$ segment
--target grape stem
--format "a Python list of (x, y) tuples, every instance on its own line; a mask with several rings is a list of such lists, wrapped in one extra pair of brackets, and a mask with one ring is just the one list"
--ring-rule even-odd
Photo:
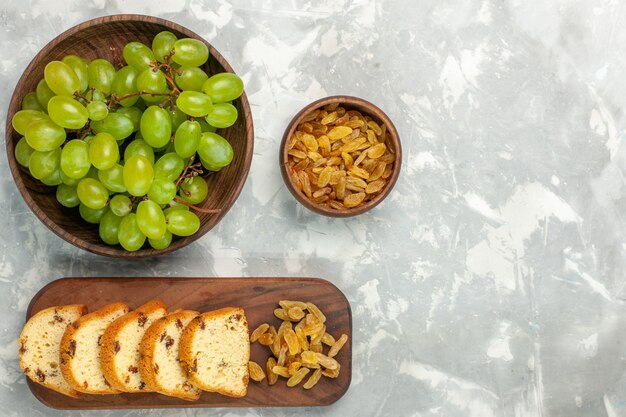
[(145, 91), (138, 91), (136, 92), (127, 94), (119, 97), (114, 93), (112, 93), (108, 106), (109, 110), (113, 105), (117, 104), (126, 99), (142, 95), (159, 96), (170, 96), (170, 94), (168, 93), (149, 92)]
[(200, 175), (203, 173), (201, 161), (196, 163), (192, 165), (194, 158), (192, 155), (189, 159), (182, 173), (178, 179), (175, 184), (178, 188), (180, 184), (184, 179)]
[(213, 214), (220, 213), (222, 209), (206, 209), (199, 207), (196, 206), (178, 198), (179, 197), (175, 197), (174, 200), (175, 201), (180, 204), (184, 205), (191, 208), (192, 209), (199, 212), (209, 214)]
[(87, 104), (91, 103), (91, 100), (88, 99), (79, 92), (75, 90), (74, 95), (76, 98), (84, 100)]
[(163, 108), (166, 102), (169, 102), (170, 110), (173, 113), (175, 109), (175, 104), (173, 99), (177, 97), (181, 92), (177, 86), (174, 79), (174, 73), (182, 76), (182, 72), (172, 67), (171, 63), (171, 59), (174, 54), (174, 50), (172, 49), (169, 54), (165, 55), (163, 63), (156, 61), (150, 63), (150, 65), (154, 71), (162, 70), (164, 76), (168, 84), (170, 91), (168, 99), (160, 103), (159, 107)]
[(125, 66), (125, 61), (121, 55), (120, 54), (118, 49), (114, 47), (110, 47), (110, 50), (113, 56), (113, 61), (115, 62), (117, 69), (119, 69)]

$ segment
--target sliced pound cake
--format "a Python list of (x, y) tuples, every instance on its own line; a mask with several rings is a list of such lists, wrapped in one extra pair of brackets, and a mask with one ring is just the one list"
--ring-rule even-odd
[(26, 375), (33, 381), (60, 393), (73, 397), (78, 397), (79, 393), (69, 385), (63, 377), (59, 368), (59, 360), (61, 340), (68, 325), (74, 322), (86, 313), (87, 309), (85, 305), (75, 304), (48, 308), (41, 311), (30, 318), (24, 327), (19, 339), (19, 348), (20, 366)]
[(67, 328), (61, 340), (60, 359), (60, 366), (63, 376), (74, 389), (81, 392), (92, 394), (112, 394), (120, 392), (111, 387), (104, 378), (100, 361), (100, 345), (102, 336), (109, 324), (129, 311), (128, 306), (122, 303), (112, 303), (94, 312), (84, 315)]
[(113, 388), (125, 392), (145, 392), (150, 391), (139, 373), (140, 361), (140, 354), (139, 347), (144, 334), (154, 321), (166, 315), (167, 311), (164, 303), (159, 300), (153, 300), (126, 314), (117, 319), (105, 330), (101, 344), (101, 363), (104, 377)]
[(231, 307), (205, 313), (193, 319), (184, 330), (181, 336), (179, 348), (179, 357), (181, 366), (189, 381), (200, 389), (234, 397), (242, 397), (246, 395), (248, 382), (248, 366), (250, 351), (248, 325), (243, 309)]
[(181, 368), (179, 361), (179, 341), (183, 330), (194, 317), (198, 316), (199, 312), (187, 310), (178, 310), (154, 322), (146, 332), (141, 342), (140, 349), (141, 357), (139, 369), (142, 377), (149, 389), (165, 395), (177, 397), (186, 400), (197, 400), (201, 394), (200, 390), (192, 385), (187, 379)]

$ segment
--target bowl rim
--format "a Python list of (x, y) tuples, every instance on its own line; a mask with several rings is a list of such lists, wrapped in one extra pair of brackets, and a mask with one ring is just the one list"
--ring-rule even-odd
[(232, 207), (239, 196), (248, 179), (254, 147), (254, 128), (252, 114), (245, 90), (240, 97), (244, 114), (239, 116), (246, 120), (245, 131), (246, 139), (243, 178), (233, 188), (232, 196), (221, 209), (212, 225), (205, 231), (173, 241), (167, 249), (158, 250), (145, 246), (135, 252), (129, 252), (118, 246), (108, 246), (104, 242), (97, 244), (90, 242), (71, 234), (50, 219), (31, 196), (20, 175), (21, 170), (13, 154), (15, 144), (12, 138), (13, 132), (11, 118), (20, 108), (21, 104), (17, 93), (27, 81), (27, 76), (39, 62), (39, 57), (49, 54), (57, 45), (66, 39), (92, 26), (114, 23), (135, 22), (155, 24), (160, 25), (169, 30), (177, 31), (187, 37), (198, 39), (207, 45), (209, 52), (227, 72), (235, 73), (232, 67), (221, 54), (205, 39), (194, 31), (172, 21), (153, 16), (138, 14), (113, 14), (84, 21), (64, 31), (55, 37), (36, 53), (24, 70), (13, 90), (7, 110), (5, 138), (5, 146), (10, 170), (17, 188), (27, 205), (40, 221), (59, 237), (77, 247), (99, 255), (118, 258), (133, 259), (151, 258), (173, 252), (194, 242), (215, 227)]
[[(402, 149), (399, 134), (394, 124), (384, 111), (369, 101), (356, 96), (344, 95), (333, 95), (316, 100), (302, 108), (291, 120), (284, 132), (280, 147), (279, 162), (281, 174), (288, 189), (298, 202), (311, 211), (315, 213), (330, 217), (342, 218), (360, 215), (374, 208), (387, 197), (394, 187), (400, 174), (402, 162)], [(312, 202), (301, 192), (296, 189), (288, 171), (288, 152), (287, 145), (296, 128), (303, 118), (311, 112), (326, 105), (335, 103), (344, 104), (348, 107), (357, 107), (361, 112), (377, 119), (386, 125), (396, 151), (396, 155), (393, 172), (383, 191), (374, 198), (362, 205), (353, 208), (342, 210), (331, 209)]]

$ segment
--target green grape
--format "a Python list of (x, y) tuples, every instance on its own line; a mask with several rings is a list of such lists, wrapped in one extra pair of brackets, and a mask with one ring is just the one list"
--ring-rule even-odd
[(240, 96), (243, 92), (243, 82), (238, 76), (232, 73), (220, 73), (212, 76), (203, 84), (202, 89), (203, 92), (210, 97), (213, 103), (220, 103), (232, 101)]
[(164, 93), (154, 94), (145, 94), (141, 96), (141, 98), (146, 107), (157, 104), (158, 105), (162, 104), (166, 98), (166, 96), (170, 94), (171, 90), (167, 87)]
[(126, 160), (123, 169), (123, 176), (124, 184), (131, 195), (136, 196), (145, 196), (149, 190), (153, 180), (154, 172), (153, 166), (147, 158), (141, 155), (136, 154)]
[(205, 179), (198, 176), (196, 176), (191, 178), (187, 178), (181, 182), (179, 194), (182, 200), (194, 205), (203, 202), (206, 198), (208, 194), (208, 187)]
[(196, 121), (191, 121), (187, 120), (181, 124), (176, 131), (175, 135), (174, 144), (176, 153), (183, 158), (189, 158), (195, 154), (200, 140), (201, 133), (201, 125)]
[[(125, 66), (116, 72), (111, 85), (111, 91), (119, 98), (129, 94), (132, 94), (137, 92), (136, 80), (138, 76), (139, 72), (134, 66)], [(129, 107), (134, 105), (138, 100), (140, 96), (134, 96), (123, 99), (119, 103), (124, 107)]]
[(12, 125), (15, 130), (21, 135), (25, 135), (27, 128), (32, 124), (39, 121), (45, 120), (50, 121), (50, 117), (46, 114), (42, 112), (35, 110), (20, 110), (13, 115), (12, 121)]
[(157, 148), (153, 148), (156, 156), (157, 154), (159, 157), (165, 154), (167, 149), (170, 147), (171, 143), (169, 140), (164, 146)]
[(102, 121), (93, 121), (89, 126), (97, 133), (105, 132), (110, 134), (117, 140), (125, 139), (133, 133), (134, 126), (132, 121), (126, 116), (120, 113), (109, 113)]
[(148, 241), (151, 247), (158, 250), (162, 250), (167, 248), (171, 244), (172, 238), (172, 233), (167, 230), (166, 230), (163, 236), (159, 239), (148, 239)]
[(144, 200), (138, 204), (136, 212), (136, 218), (138, 227), (146, 237), (154, 239), (159, 239), (165, 234), (166, 228), (165, 217), (162, 210), (157, 203), (151, 200)]
[(140, 125), (140, 130), (145, 141), (154, 148), (164, 147), (169, 142), (172, 132), (171, 119), (167, 111), (157, 106), (151, 106), (146, 109), (141, 118)]
[(138, 100), (140, 101), (137, 101), (133, 107), (139, 108), (138, 109), (142, 112), (143, 112), (147, 106), (146, 106), (144, 101), (142, 100)]
[(119, 193), (126, 192), (127, 190), (123, 178), (123, 166), (119, 164), (115, 164), (112, 168), (104, 170), (98, 170), (97, 175), (98, 180), (109, 190), (112, 192)]
[(176, 105), (186, 114), (193, 117), (202, 117), (207, 115), (212, 110), (212, 103), (210, 97), (203, 93), (192, 91), (182, 91), (176, 100)]
[(111, 93), (112, 84), (116, 71), (113, 65), (109, 61), (102, 59), (96, 59), (89, 63), (88, 70), (88, 79), (90, 88), (95, 88), (101, 92), (108, 97)]
[(115, 139), (111, 134), (104, 132), (96, 134), (89, 145), (89, 159), (96, 168), (100, 170), (106, 170), (111, 168), (116, 164), (119, 159), (119, 149)]
[(55, 96), (50, 99), (48, 103), (48, 115), (56, 124), (67, 129), (81, 129), (86, 124), (89, 117), (89, 112), (85, 107), (73, 98), (64, 96)]
[(36, 93), (37, 99), (40, 105), (46, 110), (48, 102), (52, 97), (56, 95), (50, 88), (44, 79), (41, 79), (37, 85), (36, 89)]
[(36, 92), (31, 92), (26, 94), (22, 101), (21, 106), (21, 110), (34, 110), (42, 112), (46, 112), (43, 106), (38, 101)]
[(29, 161), (29, 170), (32, 176), (37, 179), (42, 179), (50, 176), (59, 168), (61, 149), (57, 148), (49, 151), (39, 151), (35, 150), (32, 154)]
[(117, 216), (124, 216), (132, 211), (133, 204), (129, 197), (125, 195), (121, 194), (117, 194), (112, 197), (109, 203), (109, 206), (112, 212)]
[(209, 54), (208, 47), (200, 40), (189, 38), (184, 38), (176, 41), (174, 44), (174, 54), (171, 59), (182, 66), (198, 67), (202, 65), (207, 61)]
[(142, 139), (136, 139), (128, 144), (124, 152), (124, 160), (127, 160), (134, 155), (141, 155), (147, 158), (151, 165), (154, 164), (155, 158), (153, 148)]
[(166, 217), (167, 219), (167, 217), (170, 212), (180, 210), (185, 211), (189, 211), (190, 209), (187, 205), (181, 204), (174, 200), (169, 203), (167, 208), (163, 210)]
[(216, 132), (217, 129), (215, 127), (208, 124), (205, 119), (200, 118), (195, 120), (200, 124), (201, 128), (201, 132)]
[(238, 115), (238, 111), (232, 104), (228, 103), (215, 103), (211, 111), (206, 117), (206, 121), (211, 125), (217, 128), (227, 128), (231, 126), (236, 122)]
[(183, 122), (187, 120), (187, 115), (183, 112), (176, 106), (174, 106), (174, 110), (172, 111), (168, 106), (167, 110), (170, 116), (172, 124), (172, 131), (174, 132)]
[(162, 152), (162, 155), (164, 155), (168, 153), (175, 153), (175, 149), (174, 144), (175, 143), (171, 142), (165, 148)]
[(103, 242), (109, 245), (115, 245), (119, 243), (118, 232), (119, 234), (119, 227), (123, 217), (121, 217), (112, 212), (112, 210), (108, 210), (101, 219), (99, 226), (99, 235)]
[(64, 174), (63, 170), (60, 170), (60, 173), (63, 184), (76, 187), (77, 185), (80, 180), (80, 179), (71, 178)]
[(62, 184), (61, 171), (57, 168), (51, 175), (47, 177), (40, 180), (44, 185), (51, 186), (57, 186), (61, 184)]
[(109, 193), (103, 184), (97, 180), (90, 178), (84, 178), (77, 184), (77, 194), (82, 204), (93, 209), (99, 209), (105, 206), (109, 197)]
[(141, 231), (138, 226), (135, 213), (130, 213), (123, 218), (119, 225), (118, 240), (122, 247), (128, 251), (135, 251), (141, 248), (145, 242), (146, 236)]
[(77, 206), (81, 203), (78, 197), (76, 186), (72, 186), (68, 185), (61, 183), (63, 184), (59, 184), (56, 190), (56, 198), (59, 203), (65, 207), (72, 208)]
[(174, 47), (175, 42), (179, 39), (172, 33), (168, 31), (162, 31), (155, 36), (152, 41), (152, 50), (156, 59), (160, 62), (165, 62), (164, 56), (167, 56)]
[(167, 224), (167, 230), (171, 232), (173, 235), (182, 236), (189, 236), (197, 232), (200, 226), (200, 221), (196, 214), (190, 211), (179, 210), (169, 211), (166, 218)]
[[(167, 89), (167, 82), (164, 74), (160, 71), (155, 69), (149, 68), (140, 72), (136, 80), (136, 87), (138, 91), (160, 94), (161, 93), (165, 93)], [(143, 94), (142, 98), (149, 100), (152, 96), (149, 94)], [(157, 95), (157, 98), (162, 100), (163, 97)]]
[(88, 61), (82, 58), (75, 55), (66, 55), (62, 60), (62, 62), (69, 66), (73, 71), (79, 80), (79, 86), (78, 91), (83, 92), (87, 90), (89, 81), (88, 78)]
[(90, 178), (100, 181), (99, 178), (99, 170), (93, 166), (91, 166), (86, 176), (82, 178)]
[(215, 133), (207, 132), (202, 133), (197, 152), (202, 160), (212, 166), (221, 168), (227, 165), (232, 161), (233, 155), (233, 149), (229, 142), (221, 136)]
[(66, 138), (66, 131), (61, 127), (50, 120), (40, 120), (29, 125), (25, 133), (26, 140), (33, 149), (44, 152), (56, 149), (63, 144)]
[(61, 151), (60, 164), (61, 169), (66, 177), (77, 179), (83, 178), (89, 171), (91, 167), (89, 156), (89, 145), (83, 141), (78, 139), (73, 139), (66, 143)]
[(140, 42), (130, 42), (124, 46), (123, 51), (123, 56), (127, 64), (135, 68), (140, 71), (145, 69), (150, 68), (150, 64), (155, 61), (155, 57), (151, 49), (147, 46)]
[(90, 88), (85, 95), (86, 99), (90, 101), (98, 101), (105, 102), (107, 101), (106, 97), (102, 92), (95, 88)]
[(202, 165), (206, 170), (215, 172), (220, 171), (223, 167), (212, 164), (201, 158), (200, 157), (200, 161)]
[(107, 105), (103, 102), (99, 101), (91, 101), (86, 107), (89, 115), (89, 119), (93, 121), (100, 121), (104, 119), (108, 114), (108, 109)]
[(92, 141), (95, 136), (96, 135), (87, 134), (89, 135), (86, 135), (83, 139), (84, 142), (88, 144)]
[(158, 204), (167, 204), (175, 198), (177, 192), (177, 188), (174, 182), (170, 180), (163, 178), (155, 178), (147, 194), (148, 198)]
[(138, 108), (133, 106), (134, 107), (123, 107), (116, 110), (116, 113), (122, 114), (131, 120), (133, 124), (133, 132), (139, 131), (140, 125), (140, 121), (142, 114), (142, 110)]
[(29, 161), (32, 154), (35, 150), (29, 146), (24, 137), (22, 137), (15, 146), (14, 154), (17, 161), (22, 166), (27, 168), (29, 165)]
[(182, 90), (196, 91), (198, 92), (202, 91), (202, 87), (205, 81), (209, 78), (207, 74), (201, 68), (195, 67), (182, 66), (175, 75), (174, 78), (177, 86)]
[(180, 156), (175, 153), (166, 153), (158, 159), (154, 166), (154, 177), (167, 179), (171, 181), (176, 181), (181, 174), (184, 169), (185, 165), (184, 160)]
[(44, 77), (47, 84), (56, 95), (73, 96), (73, 94), (79, 90), (80, 86), (80, 80), (70, 66), (60, 61), (51, 61), (46, 66), (44, 70)]
[(82, 218), (87, 222), (93, 224), (98, 224), (109, 209), (105, 207), (98, 209), (92, 209), (88, 207), (83, 204), (79, 204), (79, 213)]

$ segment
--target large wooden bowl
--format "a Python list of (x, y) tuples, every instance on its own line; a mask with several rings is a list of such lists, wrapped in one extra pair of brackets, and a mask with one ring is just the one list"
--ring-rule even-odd
[(17, 163), (14, 156), (14, 148), (21, 136), (11, 127), (12, 116), (20, 109), (22, 99), (27, 93), (34, 91), (39, 80), (43, 78), (45, 64), (53, 60), (61, 60), (65, 55), (74, 54), (88, 59), (103, 58), (116, 63), (120, 59), (123, 46), (130, 41), (138, 41), (150, 45), (153, 37), (162, 30), (169, 30), (179, 37), (189, 37), (201, 40), (210, 48), (210, 58), (203, 68), (209, 75), (220, 72), (235, 72), (219, 52), (198, 35), (186, 28), (164, 19), (139, 15), (113, 15), (88, 21), (71, 28), (54, 39), (39, 52), (25, 70), (16, 87), (9, 105), (6, 126), (6, 146), (9, 165), (17, 187), (28, 205), (41, 221), (60, 237), (78, 247), (98, 254), (115, 257), (134, 258), (150, 257), (174, 251), (191, 243), (213, 228), (226, 214), (240, 193), (248, 174), (252, 158), (254, 137), (252, 116), (245, 93), (233, 103), (239, 112), (239, 118), (234, 126), (217, 131), (229, 141), (234, 149), (234, 158), (228, 167), (206, 177), (209, 189), (209, 196), (201, 206), (207, 209), (220, 209), (219, 213), (211, 214), (198, 213), (201, 223), (199, 231), (190, 237), (174, 239), (171, 245), (165, 250), (155, 250), (147, 246), (135, 252), (127, 252), (120, 246), (108, 246), (99, 239), (97, 225), (90, 225), (81, 219), (77, 209), (65, 209), (56, 200), (54, 187), (47, 187), (31, 177), (28, 172)]

